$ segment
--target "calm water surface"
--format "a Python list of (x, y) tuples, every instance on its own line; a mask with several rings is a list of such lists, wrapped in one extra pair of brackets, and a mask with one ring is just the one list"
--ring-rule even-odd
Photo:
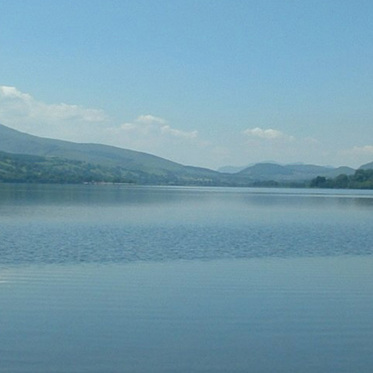
[(0, 372), (300, 372), (373, 372), (373, 192), (267, 189), (180, 188), (115, 186), (50, 186), (0, 185)]

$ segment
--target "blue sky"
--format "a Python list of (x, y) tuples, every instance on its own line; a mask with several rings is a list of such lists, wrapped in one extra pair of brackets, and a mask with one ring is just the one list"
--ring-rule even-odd
[(299, 162), (322, 164), (358, 166), (373, 159), (373, 2), (369, 0), (303, 0), (166, 0), (48, 0), (0, 0), (0, 123), (32, 134), (81, 142), (98, 142), (151, 153), (185, 164), (215, 168), (226, 165), (241, 165), (270, 160), (286, 163)]

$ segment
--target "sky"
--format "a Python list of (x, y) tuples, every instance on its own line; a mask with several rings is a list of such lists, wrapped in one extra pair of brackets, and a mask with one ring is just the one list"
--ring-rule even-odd
[(79, 142), (101, 143), (149, 153), (184, 164), (215, 169), (225, 165), (241, 166), (268, 161), (356, 167), (373, 160), (373, 0), (68, 0), (0, 0), (0, 124), (35, 135)]

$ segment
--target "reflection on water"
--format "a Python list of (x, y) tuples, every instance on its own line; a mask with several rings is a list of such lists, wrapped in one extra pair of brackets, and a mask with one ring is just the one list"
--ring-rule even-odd
[(348, 372), (371, 373), (373, 369), (373, 213), (373, 192), (268, 189), (180, 188), (117, 186), (74, 186), (0, 185), (0, 372), (125, 372), (257, 372)]
[(22, 186), (1, 186), (0, 201), (0, 263), (6, 264), (29, 263), (68, 263), (154, 261), (234, 258), (351, 255), (370, 255), (373, 251), (373, 204), (372, 192), (319, 191), (313, 190), (260, 189), (186, 188), (109, 186)]

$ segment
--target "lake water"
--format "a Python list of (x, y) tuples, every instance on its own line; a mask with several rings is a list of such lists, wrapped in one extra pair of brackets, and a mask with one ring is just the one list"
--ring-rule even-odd
[(30, 185), (0, 185), (0, 372), (68, 373), (73, 372), (205, 372), (279, 372), (347, 372), (372, 373), (373, 367), (373, 191), (278, 189), (143, 187), (108, 185), (52, 186)]

